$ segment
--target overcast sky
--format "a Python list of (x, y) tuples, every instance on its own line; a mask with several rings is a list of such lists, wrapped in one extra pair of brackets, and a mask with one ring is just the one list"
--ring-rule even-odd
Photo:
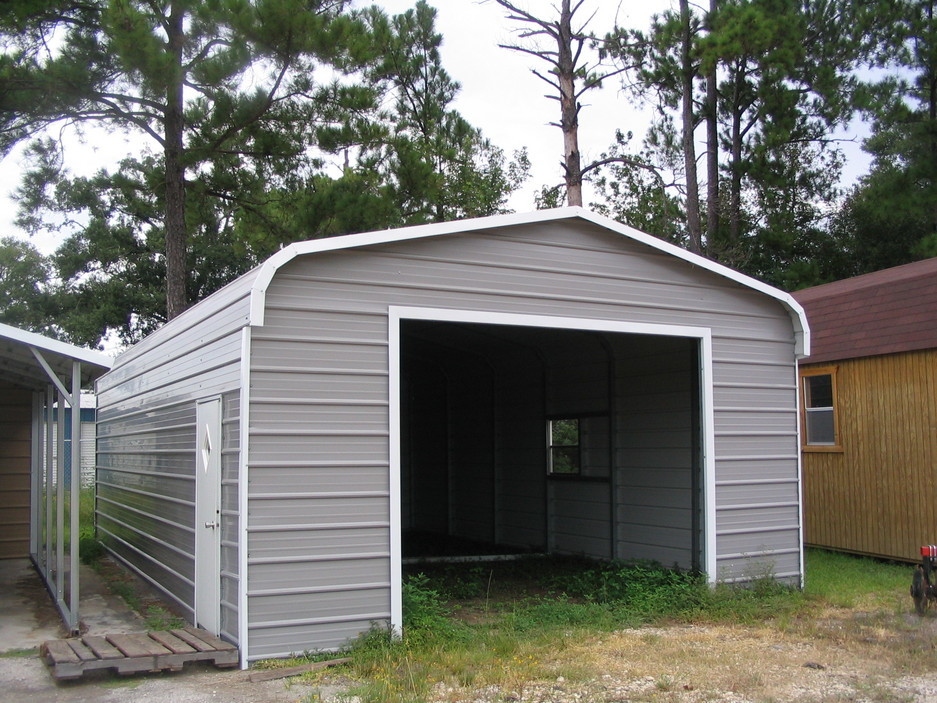
[[(463, 86), (454, 106), (509, 156), (517, 149), (527, 147), (533, 168), (528, 186), (511, 200), (511, 206), (520, 212), (533, 209), (533, 191), (545, 184), (555, 185), (561, 181), (562, 139), (560, 129), (547, 123), (558, 120), (558, 104), (544, 97), (549, 87), (529, 71), (537, 62), (536, 58), (497, 47), (499, 43), (513, 43), (516, 26), (506, 19), (504, 10), (493, 1), (461, 0), (429, 0), (437, 9), (437, 28), (444, 37), (442, 52), (444, 68)], [(584, 164), (595, 158), (613, 142), (615, 130), (633, 131), (639, 140), (649, 123), (648, 110), (630, 104), (620, 91), (617, 80), (608, 80), (603, 88), (585, 95), (580, 120), (580, 144)], [(597, 8), (589, 28), (601, 34), (618, 22), (622, 26), (645, 29), (652, 14), (670, 7), (670, 0), (626, 0), (620, 3), (608, 0), (587, 0), (580, 13), (586, 19), (586, 9)], [(131, 148), (121, 134), (91, 134), (84, 145), (70, 145), (67, 152), (68, 166), (75, 174), (87, 174), (103, 166), (115, 163)], [(0, 163), (0, 236), (12, 233), (15, 205), (7, 196), (18, 185), (21, 157), (15, 153)], [(410, 9), (416, 0), (383, 0), (378, 3), (391, 15)], [(518, 5), (549, 15), (551, 3), (546, 0), (518, 0)], [(48, 253), (58, 245), (54, 238), (33, 238), (33, 243)], [(358, 7), (371, 3), (357, 0)]]

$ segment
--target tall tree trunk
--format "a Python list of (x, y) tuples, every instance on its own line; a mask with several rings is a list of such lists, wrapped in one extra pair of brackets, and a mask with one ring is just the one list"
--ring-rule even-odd
[(165, 238), (167, 319), (173, 319), (187, 307), (186, 282), (186, 262), (185, 177), (183, 161), (183, 134), (184, 128), (183, 105), (183, 71), (182, 62), (184, 9), (180, 0), (172, 0), (168, 25), (168, 48), (173, 60), (173, 75), (167, 88), (164, 124), (165, 186)]
[[(714, 61), (712, 67), (706, 76), (706, 100), (705, 115), (707, 152), (706, 156), (707, 172), (706, 219), (706, 244), (711, 243), (715, 241), (719, 227), (719, 168), (718, 157), (719, 153), (718, 134), (718, 97), (717, 74), (718, 63)], [(717, 0), (710, 0), (709, 17), (709, 25), (711, 29), (717, 7)]]
[(561, 128), (563, 133), (565, 181), (567, 190), (567, 203), (571, 206), (583, 206), (581, 157), (578, 141), (578, 117), (579, 107), (576, 100), (574, 60), (572, 50), (572, 36), (570, 0), (563, 0), (559, 25), (558, 48), (558, 81), (560, 97), (561, 119)]
[(742, 133), (742, 127), (741, 123), (743, 112), (741, 105), (742, 99), (741, 93), (744, 80), (744, 69), (743, 65), (736, 65), (732, 106), (730, 179), (730, 200), (728, 249), (730, 256), (734, 255), (740, 238), (741, 228), (741, 189)]
[[(935, 48), (933, 44), (937, 39), (934, 34), (934, 8), (935, 4), (932, 0), (926, 6), (925, 11), (927, 16), (929, 59), (926, 66), (926, 79), (928, 87), (928, 116), (930, 123), (928, 132), (930, 136), (930, 150), (932, 157), (931, 165), (933, 170), (937, 161), (937, 64), (934, 59), (935, 55)], [(935, 205), (932, 213), (931, 232), (937, 234), (937, 205)], [(931, 187), (937, 189), (937, 182), (932, 182)]]
[(695, 74), (691, 58), (691, 47), (692, 37), (689, 5), (688, 0), (680, 0), (680, 11), (683, 36), (681, 49), (682, 113), (682, 139), (686, 176), (686, 202), (687, 224), (689, 238), (688, 249), (695, 253), (701, 253), (701, 237), (702, 231), (700, 215), (700, 206), (695, 141), (695, 119), (693, 99), (693, 81)]

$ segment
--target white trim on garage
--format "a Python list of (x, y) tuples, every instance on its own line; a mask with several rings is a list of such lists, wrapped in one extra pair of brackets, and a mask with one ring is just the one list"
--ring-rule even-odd
[(266, 292), (277, 271), (298, 256), (424, 238), (512, 226), (573, 219), (579, 219), (619, 234), (707, 270), (780, 301), (788, 311), (793, 323), (796, 344), (794, 349), (799, 359), (810, 354), (810, 334), (804, 310), (791, 295), (734, 270), (657, 238), (580, 207), (568, 207), (527, 213), (516, 213), (410, 227), (297, 242), (282, 249), (262, 264), (258, 269), (251, 288), (249, 322), (250, 326), (264, 326)]
[(715, 490), (712, 348), (711, 329), (703, 327), (656, 324), (576, 318), (419, 307), (389, 306), (388, 311), (390, 470), (390, 551), (391, 628), (399, 633), (403, 627), (402, 596), (402, 552), (400, 436), (401, 423), (400, 412), (400, 329), (402, 320), (415, 320), (609, 332), (673, 337), (694, 338), (700, 342), (701, 431), (703, 483), (703, 548), (702, 563), (710, 581), (715, 582), (717, 566), (716, 555), (715, 522), (716, 507)]

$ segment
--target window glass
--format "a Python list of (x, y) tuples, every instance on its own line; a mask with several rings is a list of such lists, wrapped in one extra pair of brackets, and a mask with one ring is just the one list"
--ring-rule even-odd
[(580, 430), (578, 417), (550, 420), (550, 472), (554, 474), (563, 474), (567, 475), (580, 473)]
[(836, 445), (836, 435), (833, 392), (833, 379), (832, 374), (818, 374), (804, 377), (804, 397), (806, 444), (811, 445), (832, 446)]
[(833, 404), (832, 379), (832, 374), (823, 374), (804, 377), (805, 382), (806, 404), (808, 408), (832, 408)]

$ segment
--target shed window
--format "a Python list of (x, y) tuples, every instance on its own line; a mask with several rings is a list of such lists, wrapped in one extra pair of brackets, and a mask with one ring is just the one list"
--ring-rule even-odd
[(609, 474), (609, 419), (607, 415), (591, 415), (587, 416), (555, 418), (548, 421), (549, 464), (548, 471), (551, 476), (580, 476), (586, 478), (607, 478)]
[(804, 372), (802, 376), (804, 419), (804, 442), (805, 448), (817, 449), (828, 448), (837, 448), (839, 444), (835, 398), (835, 368), (824, 368)]
[(549, 440), (550, 446), (549, 459), (550, 463), (549, 470), (550, 474), (567, 475), (576, 475), (581, 473), (580, 434), (580, 422), (578, 418), (563, 418), (549, 420)]

